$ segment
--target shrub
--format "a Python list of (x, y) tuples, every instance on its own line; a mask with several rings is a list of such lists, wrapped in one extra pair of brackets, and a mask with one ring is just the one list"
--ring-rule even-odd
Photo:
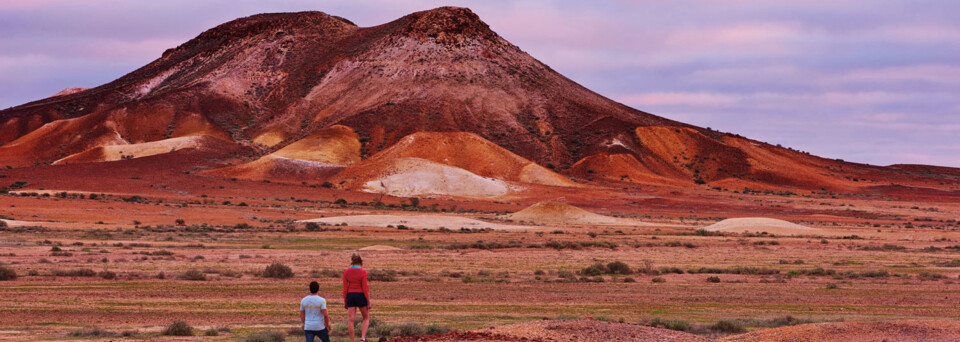
[(282, 342), (285, 340), (285, 336), (282, 332), (274, 331), (263, 331), (259, 332), (252, 333), (246, 336), (243, 341), (246, 342)]
[(838, 289), (838, 285), (835, 283), (831, 283), (826, 286), (826, 289)]
[(651, 282), (656, 283), (663, 283), (667, 281), (663, 278), (660, 277), (656, 277), (652, 279)]
[(597, 263), (587, 267), (581, 270), (579, 274), (586, 276), (598, 276), (604, 274), (609, 273), (607, 266), (601, 263)]
[(719, 277), (715, 276), (711, 276), (706, 279), (707, 282), (714, 283), (718, 283), (721, 281)]
[(619, 261), (614, 261), (606, 265), (609, 273), (613, 274), (628, 275), (633, 274), (633, 270), (626, 263)]
[(368, 281), (377, 281), (388, 282), (397, 281), (397, 272), (393, 270), (384, 270), (375, 269), (368, 271)]
[(204, 332), (204, 336), (219, 336), (219, 332), (215, 329), (209, 329)]
[[(191, 270), (189, 270), (180, 275), (180, 279), (186, 280), (197, 281), (205, 281), (206, 279), (206, 275), (200, 271), (195, 269)], [(176, 336), (180, 336), (182, 335), (178, 335)]]
[(162, 332), (163, 335), (172, 336), (193, 336), (193, 328), (184, 321), (175, 321), (167, 326)]
[(90, 269), (76, 269), (68, 271), (60, 270), (54, 270), (53, 273), (56, 276), (85, 277), (92, 277), (97, 275), (97, 273)]
[(709, 329), (713, 331), (725, 333), (741, 333), (745, 331), (745, 329), (742, 324), (742, 323), (736, 320), (720, 320), (715, 324), (710, 326)]
[(74, 337), (113, 337), (118, 335), (113, 332), (107, 331), (100, 328), (93, 328), (85, 330), (83, 329), (76, 330), (70, 333), (69, 336)]
[(291, 268), (279, 262), (273, 262), (271, 265), (267, 266), (262, 274), (263, 277), (270, 278), (276, 278), (280, 279), (291, 278), (294, 274)]
[(926, 272), (922, 272), (918, 274), (918, 276), (921, 280), (938, 280), (945, 279), (948, 278), (944, 275), (939, 273)]
[(305, 226), (305, 229), (308, 231), (318, 231), (320, 230), (320, 226), (318, 223), (314, 222), (307, 222)]
[(422, 324), (416, 323), (405, 323), (397, 326), (391, 330), (391, 336), (401, 337), (405, 337), (418, 336), (426, 334), (426, 329)]
[(18, 277), (17, 276), (16, 272), (11, 268), (4, 266), (0, 266), (0, 281), (14, 280)]
[(650, 322), (650, 326), (657, 327), (679, 331), (686, 331), (690, 330), (690, 325), (687, 321), (680, 319), (670, 320), (666, 320), (658, 318), (653, 318)]
[(104, 279), (108, 280), (112, 280), (117, 278), (117, 274), (115, 272), (109, 271), (102, 271), (98, 273), (98, 276)]

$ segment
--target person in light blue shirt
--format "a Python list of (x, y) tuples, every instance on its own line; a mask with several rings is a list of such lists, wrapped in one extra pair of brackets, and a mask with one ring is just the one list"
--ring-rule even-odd
[(327, 311), (327, 304), (325, 299), (318, 295), (319, 287), (319, 283), (314, 281), (309, 284), (310, 295), (304, 297), (301, 301), (300, 312), (300, 316), (304, 329), (307, 342), (314, 342), (314, 337), (319, 337), (322, 342), (330, 342), (329, 334), (330, 328), (330, 320)]

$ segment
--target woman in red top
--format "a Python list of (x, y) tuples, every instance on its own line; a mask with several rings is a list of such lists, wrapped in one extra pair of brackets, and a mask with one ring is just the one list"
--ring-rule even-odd
[(351, 258), (351, 266), (344, 271), (343, 278), (343, 295), (345, 302), (345, 306), (348, 311), (348, 331), (350, 336), (351, 342), (355, 341), (354, 336), (354, 324), (358, 307), (363, 317), (361, 332), (361, 341), (366, 341), (366, 336), (369, 325), (369, 311), (372, 307), (369, 303), (369, 291), (366, 271), (362, 267), (363, 262), (360, 254), (354, 253)]

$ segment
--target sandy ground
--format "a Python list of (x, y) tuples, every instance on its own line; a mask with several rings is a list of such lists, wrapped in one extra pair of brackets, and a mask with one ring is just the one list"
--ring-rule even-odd
[(703, 342), (711, 340), (704, 337), (682, 332), (633, 324), (587, 320), (562, 320), (558, 321), (546, 320), (539, 320), (488, 329), (493, 333), (531, 339), (538, 339), (550, 341), (613, 341), (622, 340), (662, 342), (670, 341), (683, 342)]
[[(628, 191), (588, 187), (574, 189), (534, 186), (495, 201), (439, 196), (420, 197), (418, 211), (408, 211), (411, 198), (383, 196), (384, 206), (373, 206), (381, 195), (332, 189), (312, 184), (232, 180), (175, 172), (156, 174), (143, 172), (156, 169), (155, 156), (117, 162), (136, 167), (94, 176), (90, 164), (59, 166), (80, 177), (64, 179), (62, 170), (45, 167), (5, 170), (6, 184), (24, 181), (23, 193), (42, 192), (51, 196), (0, 196), (0, 215), (13, 221), (36, 222), (0, 230), (0, 262), (17, 272), (17, 280), (0, 281), (0, 339), (63, 339), (73, 330), (99, 327), (114, 332), (139, 330), (143, 339), (162, 339), (155, 334), (175, 317), (202, 329), (228, 324), (235, 332), (222, 334), (221, 340), (241, 340), (249, 331), (293, 327), (298, 317), (293, 307), (310, 281), (317, 280), (334, 307), (341, 305), (339, 280), (328, 274), (339, 274), (353, 252), (370, 246), (378, 250), (362, 251), (367, 269), (383, 271), (387, 280), (372, 281), (377, 318), (392, 324), (406, 322), (436, 323), (469, 332), (552, 318), (599, 318), (625, 321), (629, 328), (654, 318), (683, 320), (702, 328), (723, 319), (764, 320), (788, 315), (821, 322), (901, 321), (960, 317), (956, 248), (960, 241), (960, 203), (936, 198), (871, 197), (811, 194), (803, 196), (747, 195), (713, 190), (690, 191), (646, 186)], [(591, 213), (651, 223), (656, 225), (557, 224), (524, 228), (460, 231), (453, 221), (493, 227), (509, 223), (480, 221), (507, 213), (516, 213), (543, 201), (562, 201)], [(812, 234), (764, 236), (731, 232), (703, 237), (693, 231), (731, 217), (774, 217), (820, 230)], [(582, 275), (588, 265), (624, 261), (634, 274)], [(295, 276), (286, 280), (257, 276), (274, 261), (291, 266)], [(337, 217), (320, 231), (306, 231), (300, 220)], [(117, 277), (56, 275), (79, 269), (116, 273)], [(177, 279), (191, 268), (206, 273), (206, 282)], [(386, 216), (376, 220), (339, 226), (345, 217)], [(339, 323), (346, 314), (336, 308), (332, 313)], [(105, 194), (93, 200), (78, 195)], [(408, 225), (412, 230), (396, 229), (396, 224)]]
[(785, 327), (773, 329), (767, 329), (726, 338), (721, 341), (738, 342), (784, 341), (797, 342), (832, 341), (869, 342), (876, 341), (935, 342), (960, 341), (960, 321), (954, 320), (933, 320), (929, 321), (859, 322), (824, 323)]

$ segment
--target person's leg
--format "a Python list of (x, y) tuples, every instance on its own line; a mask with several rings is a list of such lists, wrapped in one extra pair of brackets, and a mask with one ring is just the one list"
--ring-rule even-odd
[(354, 333), (355, 331), (354, 327), (354, 323), (356, 316), (356, 312), (357, 308), (355, 307), (350, 307), (346, 310), (348, 310), (348, 319), (347, 324), (348, 328), (348, 332), (351, 342), (355, 342), (355, 337)]
[(314, 331), (306, 330), (304, 331), (305, 335), (306, 342), (314, 342)]
[(318, 335), (321, 341), (322, 342), (331, 342), (328, 331), (325, 329), (318, 332)]
[(361, 331), (361, 338), (364, 342), (366, 339), (367, 333), (369, 325), (369, 306), (368, 306), (360, 308), (360, 311), (363, 319)]

